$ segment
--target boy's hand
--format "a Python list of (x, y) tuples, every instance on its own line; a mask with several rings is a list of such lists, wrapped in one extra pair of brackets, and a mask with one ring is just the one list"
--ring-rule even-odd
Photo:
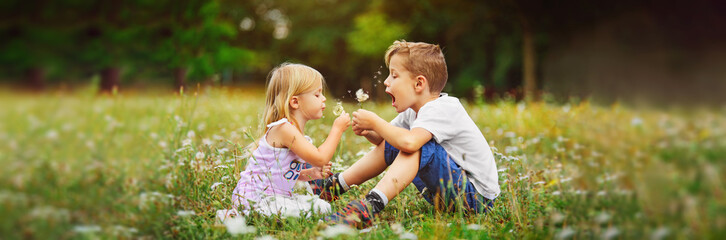
[(357, 135), (364, 134), (368, 132), (364, 133), (365, 130), (372, 130), (379, 121), (383, 121), (379, 116), (372, 112), (363, 109), (359, 109), (353, 113), (353, 121), (354, 129)]
[(353, 125), (352, 129), (355, 134), (359, 136), (364, 136), (364, 137), (368, 135), (369, 134), (369, 130), (362, 129), (357, 126), (358, 125)]
[(350, 126), (351, 120), (349, 115), (344, 111), (343, 112), (343, 113), (335, 119), (334, 124), (333, 122), (333, 127), (337, 128), (343, 131), (344, 131)]

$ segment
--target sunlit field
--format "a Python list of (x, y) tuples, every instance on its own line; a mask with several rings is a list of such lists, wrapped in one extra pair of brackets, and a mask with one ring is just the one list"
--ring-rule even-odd
[[(636, 110), (620, 105), (598, 106), (582, 100), (556, 104), (544, 102), (526, 104), (505, 100), (484, 104), (464, 103), (495, 153), (502, 193), (489, 214), (474, 215), (463, 212), (440, 212), (425, 201), (412, 185), (390, 202), (373, 227), (362, 231), (321, 223), (319, 214), (306, 218), (291, 216), (274, 217), (246, 216), (245, 220), (225, 223), (216, 220), (216, 210), (231, 208), (230, 196), (248, 156), (245, 148), (259, 136), (259, 120), (264, 103), (263, 90), (200, 89), (187, 90), (181, 94), (120, 93), (114, 96), (99, 96), (81, 92), (32, 95), (2, 92), (0, 99), (0, 239), (135, 238), (242, 238), (313, 239), (317, 238), (432, 239), (449, 238), (472, 239), (504, 238), (609, 239), (716, 239), (726, 237), (726, 172), (726, 109)], [(366, 140), (347, 131), (334, 158), (334, 170), (339, 171), (352, 164), (372, 146)], [(328, 96), (325, 118), (307, 123), (306, 132), (318, 144), (324, 140), (333, 120), (334, 96)], [(363, 197), (376, 183), (376, 179), (355, 188), (333, 204), (334, 211), (342, 208), (348, 199)], [(389, 121), (396, 115), (389, 102), (366, 102), (361, 107), (374, 111)], [(351, 113), (361, 105), (346, 103), (344, 108)]]

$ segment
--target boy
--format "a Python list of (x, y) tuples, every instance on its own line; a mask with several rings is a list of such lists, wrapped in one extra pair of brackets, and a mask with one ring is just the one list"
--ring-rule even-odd
[(377, 147), (347, 169), (328, 178), (318, 187), (321, 197), (330, 201), (336, 199), (338, 195), (348, 190), (350, 185), (362, 183), (380, 174), (388, 167), (388, 171), (364, 200), (353, 200), (341, 211), (327, 217), (326, 222), (347, 224), (360, 228), (370, 227), (374, 217), (384, 208), (388, 201), (400, 193), (409, 183), (413, 183), (429, 202), (440, 209), (453, 210), (452, 205), (460, 201), (465, 209), (476, 212), (485, 212), (500, 193), (496, 165), (489, 145), (458, 99), (441, 92), (445, 85), (448, 77), (447, 69), (443, 54), (438, 45), (400, 41), (395, 41), (385, 54), (385, 61), (390, 73), (384, 83), (387, 92), (392, 98), (392, 105), (399, 115), (389, 123), (372, 112), (361, 109), (353, 113), (353, 130), (357, 135), (365, 137)]

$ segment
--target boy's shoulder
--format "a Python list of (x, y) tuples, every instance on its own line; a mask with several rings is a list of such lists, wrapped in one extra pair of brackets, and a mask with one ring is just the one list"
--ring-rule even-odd
[(453, 111), (459, 111), (464, 109), (461, 103), (458, 98), (450, 96), (446, 93), (441, 93), (438, 98), (425, 104), (421, 109), (431, 110), (442, 113)]

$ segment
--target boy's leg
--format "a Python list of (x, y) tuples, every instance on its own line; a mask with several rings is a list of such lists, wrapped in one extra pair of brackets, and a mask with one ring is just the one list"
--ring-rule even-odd
[(371, 151), (365, 154), (361, 159), (357, 161), (350, 167), (341, 173), (341, 176), (348, 185), (359, 185), (372, 178), (377, 176), (385, 170), (387, 166), (384, 157), (385, 141), (383, 141)]
[(466, 174), (457, 163), (452, 160), (446, 152), (444, 148), (432, 140), (422, 147), (422, 165), (419, 169), (417, 177), (420, 181), (414, 182), (420, 191), (426, 190), (427, 201), (434, 205), (437, 209), (447, 211), (456, 210), (455, 206), (461, 205), (465, 210), (479, 212), (485, 212), (492, 207), (492, 200), (486, 199), (478, 193), (472, 183), (466, 178)]
[(325, 218), (327, 222), (343, 223), (360, 228), (371, 226), (373, 217), (383, 209), (390, 199), (398, 195), (408, 185), (414, 180), (418, 171), (421, 155), (421, 151), (417, 151), (413, 153), (400, 152), (389, 144), (385, 145), (384, 158), (386, 165), (391, 165), (387, 172), (373, 190), (366, 195), (365, 199), (361, 200), (354, 200), (347, 204), (344, 209), (336, 213)]

